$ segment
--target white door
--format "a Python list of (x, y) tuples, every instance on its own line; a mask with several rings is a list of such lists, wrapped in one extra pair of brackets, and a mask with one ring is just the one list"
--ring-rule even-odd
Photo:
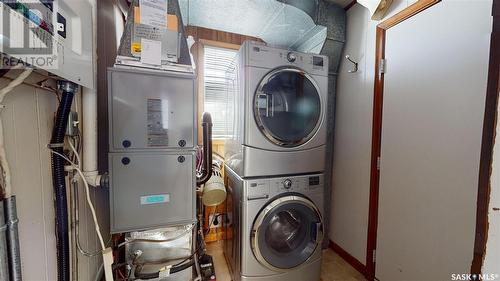
[(383, 110), (378, 225), (376, 259), (376, 277), (382, 281), (409, 280), (451, 280), (451, 273), (469, 273), (473, 255), (478, 177), (486, 89), (490, 39), (492, 24), (491, 12), (492, 0), (445, 0), (403, 22), (387, 31), (386, 44), (387, 71), (385, 75)]

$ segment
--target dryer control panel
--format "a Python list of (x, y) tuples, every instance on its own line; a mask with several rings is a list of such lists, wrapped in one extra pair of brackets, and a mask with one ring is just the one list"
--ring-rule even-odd
[(253, 42), (248, 41), (244, 43), (241, 49), (247, 57), (246, 62), (247, 66), (265, 67), (272, 68), (276, 68), (277, 65), (288, 66), (293, 66), (301, 69), (310, 74), (328, 76), (328, 57), (323, 55), (303, 53), (295, 51), (274, 48)]

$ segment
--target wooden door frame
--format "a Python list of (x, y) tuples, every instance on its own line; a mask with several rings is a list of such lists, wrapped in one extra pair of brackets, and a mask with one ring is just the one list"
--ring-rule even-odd
[(478, 186), (476, 220), (476, 233), (474, 247), (474, 254), (471, 269), (471, 273), (480, 274), (482, 270), (482, 267), (485, 255), (488, 232), (488, 213), (490, 197), (492, 164), (493, 160), (493, 152), (497, 123), (499, 94), (500, 90), (500, 51), (500, 12), (500, 0), (493, 0), (492, 17), (493, 15), (493, 25), (490, 46), (490, 51), (487, 88), (482, 138)]
[(374, 90), (373, 113), (372, 138), (371, 168), (370, 179), (369, 211), (366, 262), (366, 278), (373, 281), (375, 277), (375, 271), (374, 252), (376, 248), (377, 239), (378, 217), (379, 181), (380, 175), (378, 167), (378, 163), (381, 152), (382, 118), (383, 108), (384, 74), (381, 70), (381, 62), (385, 57), (386, 31), (391, 28), (442, 1), (440, 0), (420, 0), (393, 16), (378, 24), (376, 31), (376, 44), (375, 69)]

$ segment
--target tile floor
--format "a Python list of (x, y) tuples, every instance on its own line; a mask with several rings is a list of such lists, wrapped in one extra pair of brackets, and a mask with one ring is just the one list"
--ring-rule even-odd
[[(323, 252), (322, 276), (322, 281), (364, 281), (366, 280), (361, 273), (358, 272), (333, 251), (329, 249)], [(207, 243), (207, 252), (213, 257), (218, 281), (231, 281), (229, 271), (222, 250), (222, 242)]]

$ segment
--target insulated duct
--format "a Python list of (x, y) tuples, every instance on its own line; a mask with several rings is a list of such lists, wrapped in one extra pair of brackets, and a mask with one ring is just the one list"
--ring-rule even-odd
[(179, 0), (183, 21), (186, 25), (195, 26), (235, 33), (260, 38), (270, 46), (307, 52), (319, 53), (321, 46), (311, 49), (304, 49), (304, 43), (312, 38), (321, 38), (317, 41), (323, 43), (326, 37), (326, 27), (315, 23), (317, 11), (317, 0), (249, 0)]

